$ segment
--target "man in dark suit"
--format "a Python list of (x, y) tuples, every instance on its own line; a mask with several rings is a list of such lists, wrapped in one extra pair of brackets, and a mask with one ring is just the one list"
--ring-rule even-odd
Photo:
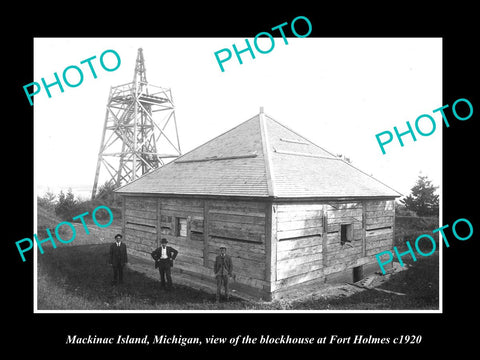
[(167, 245), (168, 241), (164, 237), (161, 240), (161, 246), (159, 247), (150, 254), (155, 261), (155, 268), (158, 268), (159, 270), (161, 282), (161, 287), (165, 289), (165, 277), (167, 282), (167, 289), (172, 289), (171, 267), (173, 266), (173, 262), (178, 254), (177, 250)]
[(228, 301), (229, 299), (229, 279), (232, 275), (233, 268), (232, 261), (230, 256), (226, 255), (226, 247), (221, 245), (220, 250), (220, 254), (216, 258), (214, 266), (214, 271), (216, 278), (217, 285), (216, 302), (219, 302), (221, 293), (221, 288), (223, 283), (225, 291), (225, 296)]
[(113, 266), (113, 273), (114, 277), (113, 284), (123, 284), (123, 266), (128, 262), (127, 255), (126, 245), (121, 241), (122, 237), (121, 233), (115, 236), (115, 241), (110, 247), (110, 259), (109, 263)]

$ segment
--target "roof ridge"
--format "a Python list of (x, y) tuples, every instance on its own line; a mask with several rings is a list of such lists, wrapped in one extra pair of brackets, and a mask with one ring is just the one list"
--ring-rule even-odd
[(293, 133), (299, 137), (305, 140), (310, 144), (314, 146), (331, 155), (332, 157), (337, 158), (339, 157), (335, 155), (334, 154), (315, 143), (310, 140), (304, 136), (293, 130), (288, 127), (280, 122), (276, 120), (267, 114), (265, 114), (269, 119), (287, 130)]
[(272, 162), (266, 123), (265, 119), (265, 115), (262, 107), (258, 115), (260, 126), (261, 135), (262, 143), (263, 156), (265, 165), (266, 178), (267, 186), (267, 192), (269, 196), (275, 196), (274, 177)]

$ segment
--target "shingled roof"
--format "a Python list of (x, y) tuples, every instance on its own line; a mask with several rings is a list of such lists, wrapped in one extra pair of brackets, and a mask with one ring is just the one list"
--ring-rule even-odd
[(119, 194), (158, 194), (236, 196), (286, 198), (346, 198), (369, 197), (399, 197), (399, 193), (306, 139), (273, 119), (261, 111), (259, 114), (171, 162), (116, 190)]

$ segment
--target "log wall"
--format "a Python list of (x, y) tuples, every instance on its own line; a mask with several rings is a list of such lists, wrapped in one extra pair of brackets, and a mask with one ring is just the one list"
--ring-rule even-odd
[[(164, 237), (179, 252), (174, 264), (175, 268), (188, 274), (213, 279), (213, 270), (215, 259), (222, 245), (226, 246), (227, 254), (231, 256), (237, 284), (253, 287), (263, 291), (266, 284), (266, 255), (265, 248), (266, 222), (265, 203), (252, 201), (215, 200), (162, 197), (125, 196), (124, 207), (124, 231), (129, 250), (132, 254), (152, 260), (150, 254), (159, 244), (160, 239)], [(181, 223), (186, 224), (186, 232), (182, 227)]]
[(392, 250), (393, 244), (395, 205), (394, 200), (390, 200), (386, 201), (369, 201), (365, 203), (366, 225), (366, 256), (374, 257), (377, 254), (386, 250)]
[[(324, 275), (328, 276), (335, 273), (341, 272), (359, 265), (359, 259), (363, 257), (363, 202), (351, 202), (349, 203), (330, 203), (326, 205), (327, 226), (326, 227), (326, 245)], [(341, 225), (346, 225), (351, 226), (352, 235), (350, 241), (341, 244)]]
[(323, 246), (323, 205), (319, 204), (279, 204), (276, 208), (276, 215), (273, 219), (277, 222), (271, 226), (276, 232), (276, 269), (273, 289), (277, 290), (306, 281), (318, 278), (323, 276), (323, 256), (322, 252)]
[[(366, 265), (370, 266), (376, 262), (374, 255), (382, 251), (392, 249), (393, 245), (394, 217), (394, 200), (374, 200), (370, 201), (342, 202), (334, 202), (310, 204), (278, 204), (276, 216), (272, 218), (272, 241), (276, 241), (275, 251), (272, 255), (276, 262), (275, 276), (272, 280), (271, 292), (279, 292), (292, 286), (312, 281), (326, 281), (338, 279), (345, 281), (353, 281), (353, 268)], [(342, 224), (347, 232), (346, 241), (342, 243)]]
[(123, 208), (123, 227), (124, 239), (127, 245), (128, 251), (134, 255), (146, 258), (151, 260), (150, 254), (153, 250), (158, 238), (157, 235), (157, 203), (156, 199), (141, 197), (124, 197)]
[[(213, 265), (220, 248), (223, 244), (232, 258), (237, 283), (232, 285), (272, 294), (309, 281), (327, 281), (341, 274), (352, 274), (355, 267), (374, 264), (376, 254), (382, 251), (391, 250), (393, 246), (394, 218), (394, 200), (376, 200), (349, 202), (308, 203), (300, 204), (252, 201), (201, 199), (162, 197), (125, 196), (123, 224), (125, 237), (130, 253), (150, 259), (150, 253), (158, 246), (160, 238), (165, 237), (179, 253), (174, 265), (176, 269), (203, 279), (213, 280)], [(346, 243), (341, 241), (342, 225), (346, 225), (349, 230)]]

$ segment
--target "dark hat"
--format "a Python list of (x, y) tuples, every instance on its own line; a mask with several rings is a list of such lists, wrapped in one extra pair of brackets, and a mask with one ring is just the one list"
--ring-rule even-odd
[(162, 238), (161, 240), (161, 244), (165, 244), (168, 243), (167, 239), (166, 238)]
[(115, 235), (115, 239), (118, 237), (122, 238), (124, 237), (120, 234), (116, 234), (118, 235)]

